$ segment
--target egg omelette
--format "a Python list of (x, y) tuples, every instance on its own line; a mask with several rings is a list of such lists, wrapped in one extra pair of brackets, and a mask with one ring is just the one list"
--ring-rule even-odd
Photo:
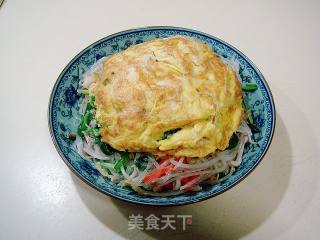
[(239, 80), (231, 67), (223, 63), (219, 56), (207, 45), (197, 40), (182, 36), (174, 36), (167, 38), (151, 40), (131, 47), (123, 51), (104, 58), (99, 69), (92, 73), (93, 83), (89, 88), (90, 95), (95, 96), (96, 118), (100, 126), (102, 141), (121, 151), (138, 152), (148, 152), (159, 156), (166, 155), (196, 157), (203, 157), (218, 150), (223, 150), (228, 146), (230, 138), (239, 126), (244, 117), (241, 86)]

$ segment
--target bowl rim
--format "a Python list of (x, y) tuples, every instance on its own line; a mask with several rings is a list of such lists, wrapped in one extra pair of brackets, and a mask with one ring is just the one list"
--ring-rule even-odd
[[(60, 157), (73, 173), (85, 183), (107, 196), (120, 200), (127, 203), (150, 206), (163, 207), (170, 207), (187, 205), (204, 201), (217, 196), (225, 192), (234, 187), (244, 180), (260, 163), (263, 159), (268, 151), (273, 139), (276, 126), (276, 111), (274, 99), (269, 85), (263, 75), (257, 67), (248, 57), (235, 47), (215, 36), (196, 30), (182, 27), (170, 26), (147, 26), (143, 27), (138, 27), (117, 32), (106, 36), (94, 42), (86, 47), (70, 60), (59, 75), (52, 88), (48, 104), (47, 114), (49, 131), (55, 147)], [(270, 104), (272, 112), (272, 120), (270, 138), (269, 136), (268, 142), (261, 156), (251, 168), (236, 181), (224, 189), (216, 193), (211, 194), (195, 201), (181, 202), (182, 203), (177, 202), (173, 204), (167, 203), (162, 203), (158, 204), (132, 200), (128, 199), (112, 194), (101, 189), (82, 176), (72, 165), (66, 158), (60, 148), (53, 130), (52, 115), (52, 108), (54, 96), (57, 89), (57, 87), (65, 73), (69, 68), (82, 54), (95, 45), (114, 37), (138, 31), (146, 31), (150, 30), (177, 30), (190, 32), (207, 37), (222, 43), (232, 49), (249, 63), (260, 78), (265, 86), (267, 94), (270, 99)]]

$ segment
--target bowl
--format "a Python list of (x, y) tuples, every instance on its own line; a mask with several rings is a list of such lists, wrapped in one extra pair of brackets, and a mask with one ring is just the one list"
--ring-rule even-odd
[[(233, 187), (246, 177), (260, 163), (267, 151), (272, 139), (275, 127), (275, 108), (273, 98), (269, 87), (263, 76), (254, 64), (242, 53), (234, 47), (227, 43), (213, 36), (197, 31), (185, 28), (162, 26), (154, 26), (128, 30), (113, 34), (97, 41), (84, 49), (70, 61), (59, 76), (52, 90), (49, 102), (48, 113), (48, 117), (49, 127), (53, 142), (59, 154), (68, 167), (81, 179), (86, 183), (101, 192), (112, 197), (134, 203), (147, 205), (162, 206), (171, 206), (187, 204), (198, 202), (218, 195)], [(248, 93), (244, 92), (244, 98), (247, 106), (250, 110), (255, 124), (261, 131), (254, 133), (254, 139), (256, 143), (245, 147), (242, 163), (236, 170), (232, 176), (220, 184), (205, 187), (202, 191), (193, 193), (167, 197), (154, 197), (139, 195), (131, 189), (127, 187), (121, 187), (101, 175), (92, 162), (84, 159), (77, 153), (74, 142), (67, 137), (70, 132), (76, 132), (80, 119), (78, 102), (80, 98), (77, 93), (81, 76), (87, 70), (97, 61), (101, 58), (115, 53), (124, 50), (132, 45), (141, 43), (156, 38), (162, 38), (174, 35), (182, 35), (192, 37), (208, 44), (221, 57), (238, 63), (240, 67), (239, 73), (242, 83), (254, 83), (259, 87), (256, 91)]]

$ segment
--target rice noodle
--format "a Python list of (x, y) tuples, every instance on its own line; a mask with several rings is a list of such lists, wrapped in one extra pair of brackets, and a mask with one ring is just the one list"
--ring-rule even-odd
[(134, 164), (133, 169), (133, 171), (130, 176), (131, 179), (135, 178), (138, 174), (139, 176), (139, 170)]
[(248, 142), (248, 135), (247, 137), (246, 135), (242, 137), (240, 141), (240, 145), (237, 156), (236, 160), (230, 162), (230, 164), (236, 167), (240, 165), (242, 161), (242, 157), (244, 149), (245, 144)]
[[(101, 151), (100, 147), (96, 144), (94, 144), (93, 147), (95, 154), (99, 155), (101, 157), (98, 159), (103, 160), (110, 160), (110, 157), (106, 155)], [(101, 158), (102, 157), (104, 158)]]
[(115, 172), (113, 164), (109, 163), (105, 163), (104, 161), (104, 165), (107, 165), (109, 170), (111, 173), (111, 175), (106, 171), (103, 169), (100, 162), (96, 160), (93, 160), (97, 169), (102, 175), (111, 179), (111, 181), (116, 182), (120, 181), (121, 177), (120, 176), (117, 172)]
[(131, 180), (137, 184), (141, 184), (144, 177), (145, 177), (152, 166), (153, 164), (152, 162), (148, 162), (147, 166), (144, 171), (140, 173), (137, 177), (136, 177)]
[(169, 180), (172, 179), (176, 180), (178, 178), (180, 179), (192, 176), (208, 174), (212, 175), (223, 171), (227, 168), (227, 165), (225, 165), (224, 168), (217, 169), (213, 170), (207, 170), (197, 171), (197, 170), (185, 172), (173, 173), (169, 173), (163, 177), (159, 178), (156, 182), (160, 184), (163, 184), (168, 183)]
[[(183, 162), (185, 158), (186, 157), (181, 157), (179, 160), (178, 164), (174, 166), (176, 167), (173, 168), (173, 170), (175, 170), (180, 167)], [(174, 161), (173, 157), (171, 160), (170, 158), (170, 162), (172, 159)]]
[(231, 161), (235, 159), (237, 155), (237, 152), (239, 148), (240, 144), (238, 144), (236, 148), (235, 146), (235, 149), (227, 150), (217, 153), (216, 156), (217, 158), (223, 161)]
[(85, 110), (89, 100), (89, 96), (85, 96), (82, 102), (80, 109), (80, 113), (82, 116), (85, 112)]
[(111, 177), (107, 172), (102, 169), (104, 168), (102, 168), (100, 163), (98, 161), (94, 160), (95, 165), (97, 169), (103, 176), (107, 177)]
[(83, 151), (89, 155), (93, 158), (99, 159), (102, 160), (109, 160), (110, 158), (108, 156), (102, 155), (95, 151), (88, 143), (84, 142), (83, 147)]
[(175, 181), (175, 179), (171, 179), (163, 183), (159, 184), (158, 184), (153, 188), (153, 192), (154, 190), (156, 192), (164, 186), (166, 186), (166, 185)]
[(219, 159), (215, 158), (211, 158), (210, 160), (204, 163), (196, 164), (190, 164), (180, 163), (174, 160), (170, 160), (171, 163), (177, 166), (178, 165), (177, 169), (203, 169), (208, 168), (216, 164)]
[(194, 186), (191, 190), (190, 188), (190, 191), (201, 191), (202, 189), (202, 187), (198, 185)]
[(107, 167), (109, 170), (113, 169), (114, 171), (114, 164), (112, 163), (110, 163), (103, 161), (103, 165)]
[(181, 178), (177, 177), (175, 180), (175, 182), (173, 190), (177, 190), (180, 189), (181, 183)]
[(239, 127), (236, 132), (241, 133), (248, 136), (248, 139), (250, 143), (254, 144), (257, 143), (252, 140), (252, 133), (251, 129), (248, 125), (246, 121), (243, 121)]
[(235, 171), (235, 167), (233, 166), (229, 166), (229, 167), (228, 171), (224, 177), (220, 178), (219, 179), (219, 174), (216, 175), (216, 179), (210, 179), (203, 182), (203, 183), (208, 184), (216, 184), (224, 181), (230, 177), (233, 173)]
[(199, 176), (196, 178), (192, 180), (179, 188), (181, 189), (179, 190), (183, 190), (188, 188), (192, 186), (193, 185), (197, 184), (206, 179), (210, 177), (210, 175), (205, 174), (200, 176)]
[(93, 73), (96, 72), (101, 72), (102, 70), (102, 61), (106, 58), (104, 57), (100, 59), (97, 62), (92, 65), (90, 69), (83, 74), (81, 79), (80, 80), (80, 84), (82, 87), (83, 88), (88, 89), (93, 82), (94, 82)]
[(130, 180), (132, 179), (127, 173), (125, 169), (124, 170), (124, 166), (121, 167), (121, 172), (125, 178), (125, 179)]
[(113, 168), (109, 168), (109, 170), (112, 174), (112, 177), (116, 179), (117, 180), (122, 178)]
[(79, 141), (78, 139), (75, 144), (78, 152), (81, 157), (85, 159), (89, 160), (91, 159), (90, 155), (89, 155), (83, 151), (83, 141), (81, 140)]
[(219, 182), (221, 182), (227, 179), (232, 175), (235, 170), (235, 167), (231, 166), (229, 172), (230, 173), (228, 173), (223, 177), (217, 180)]
[(152, 162), (155, 167), (159, 167), (159, 165), (157, 161), (156, 161), (154, 157), (148, 156), (148, 159)]
[(98, 145), (94, 143), (94, 141), (90, 136), (86, 135), (85, 134), (85, 139), (81, 139), (81, 140), (77, 142), (77, 148), (80, 149), (79, 152), (81, 151), (90, 158), (94, 158), (102, 160), (110, 160), (110, 157), (106, 155), (103, 153)]
[(91, 120), (89, 124), (89, 128), (93, 128), (96, 127), (97, 123), (96, 125), (96, 120), (94, 119), (92, 120)]

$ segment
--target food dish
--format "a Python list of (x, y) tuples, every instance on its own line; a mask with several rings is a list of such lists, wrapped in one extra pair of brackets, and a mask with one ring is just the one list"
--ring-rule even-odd
[(122, 186), (127, 186), (144, 195), (159, 196), (177, 195), (191, 191), (202, 191), (203, 184), (218, 183), (228, 178), (241, 163), (244, 145), (250, 140), (253, 144), (251, 129), (246, 123), (240, 82), (231, 66), (226, 63), (205, 44), (192, 38), (181, 36), (173, 36), (168, 38), (156, 39), (132, 46), (123, 51), (101, 59), (83, 74), (79, 91), (84, 97), (80, 104), (81, 121), (78, 129), (77, 146), (78, 153), (84, 158), (93, 161), (101, 174)]
[[(271, 113), (270, 115), (266, 114), (262, 117), (268, 117), (268, 123), (272, 123), (269, 125), (270, 129), (266, 128), (264, 128), (261, 123), (257, 117), (258, 116), (253, 114), (253, 116), (254, 120), (258, 120), (258, 126), (259, 128), (262, 126), (261, 131), (254, 137), (257, 138), (257, 143), (255, 147), (249, 147), (253, 154), (253, 152), (259, 153), (256, 155), (257, 159), (253, 159), (253, 161), (251, 162), (246, 162), (246, 156), (244, 156), (244, 161), (245, 165), (241, 167), (239, 167), (235, 173), (222, 184), (220, 184), (214, 187), (209, 187), (203, 191), (199, 193), (194, 194), (194, 195), (170, 197), (165, 198), (163, 197), (155, 197), (152, 199), (151, 199), (144, 197), (140, 197), (133, 192), (129, 189), (125, 189), (125, 192), (127, 192), (126, 196), (122, 195), (121, 197), (119, 193), (117, 197), (118, 197), (122, 199), (127, 199), (132, 201), (132, 198), (130, 200), (130, 197), (134, 196), (133, 198), (134, 198), (133, 202), (143, 203), (146, 204), (165, 205), (180, 204), (197, 201), (201, 200), (207, 197), (209, 197), (221, 192), (226, 189), (226, 186), (230, 186), (236, 182), (241, 178), (247, 174), (247, 173), (253, 169), (253, 165), (254, 166), (261, 160), (261, 151), (260, 154), (259, 151), (254, 151), (258, 148), (260, 151), (261, 149), (263, 154), (264, 153), (266, 149), (267, 145), (269, 145), (273, 131), (274, 123), (274, 112), (273, 103), (271, 98), (264, 98), (266, 99), (268, 100), (267, 104), (263, 104), (266, 102), (259, 100), (259, 104), (263, 105), (264, 108), (265, 106), (269, 109), (266, 110), (272, 110), (266, 113)], [(225, 52), (221, 54), (221, 49), (217, 48), (222, 42), (213, 38), (210, 36), (205, 35), (201, 33), (196, 32), (189, 30), (181, 29), (177, 29), (173, 28), (169, 30), (169, 29), (164, 28), (156, 29), (158, 28), (152, 29), (148, 28), (149, 29), (140, 30), (135, 31), (137, 32), (133, 32), (141, 36), (145, 34), (145, 41), (148, 40), (148, 37), (152, 38), (157, 37), (156, 33), (166, 33), (162, 35), (164, 36), (159, 36), (159, 38), (167, 37), (169, 34), (169, 36), (182, 35), (187, 35), (188, 37), (192, 37), (197, 39), (203, 42), (206, 42), (210, 47), (214, 46), (213, 47), (222, 59), (223, 61), (229, 63), (226, 65), (222, 64), (222, 66), (225, 66), (227, 70), (229, 68), (228, 65), (231, 61), (232, 64), (231, 65), (237, 64), (238, 63), (240, 67), (237, 71), (236, 69), (236, 73), (239, 74), (243, 83), (248, 82), (248, 78), (244, 78), (247, 77), (248, 77), (248, 73), (245, 73), (247, 76), (244, 75), (244, 69), (251, 69), (249, 68), (243, 68), (246, 67), (252, 67), (252, 64), (249, 62), (243, 62), (239, 61), (239, 59), (235, 58), (241, 56), (239, 57), (243, 58), (243, 56), (229, 46), (224, 43), (222, 44), (224, 48), (226, 46), (234, 52), (228, 53), (226, 50)], [(70, 100), (73, 101), (74, 99), (73, 105), (71, 109), (71, 113), (63, 111), (60, 110), (61, 114), (61, 116), (66, 117), (67, 114), (74, 115), (72, 114), (77, 114), (76, 111), (78, 110), (76, 104), (75, 105), (76, 101), (78, 104), (79, 100), (79, 99), (76, 93), (76, 90), (78, 87), (77, 88), (70, 86), (66, 89), (68, 90), (65, 94), (67, 102)], [(263, 80), (261, 81), (262, 77), (261, 75), (254, 75), (258, 73), (256, 72), (250, 73), (249, 71), (249, 75), (251, 74), (254, 78), (251, 79), (251, 87), (252, 85), (253, 87), (252, 83), (256, 82), (258, 87), (258, 90), (254, 93), (251, 95), (257, 95), (256, 92), (258, 92), (260, 96), (258, 97), (264, 97), (262, 93), (262, 96), (260, 92), (265, 93), (265, 90), (268, 90), (265, 85), (262, 85), (261, 82), (263, 82), (263, 84), (265, 84)], [(90, 174), (96, 176), (97, 173), (94, 171), (93, 170), (94, 168), (95, 167), (90, 164), (86, 163), (86, 164), (82, 161), (81, 160), (81, 165), (85, 165), (86, 166), (84, 167), (82, 166), (80, 171), (79, 165), (78, 167), (77, 164), (78, 163), (80, 163), (80, 161), (76, 160), (76, 164), (75, 162), (71, 161), (68, 161), (73, 168), (77, 168), (76, 171), (82, 173), (85, 171), (89, 170), (89, 165), (92, 172), (93, 171), (94, 173), (95, 174), (92, 173)], [(183, 146), (184, 155), (187, 152), (194, 154), (190, 156), (194, 157), (192, 156), (200, 157), (198, 156), (203, 157), (201, 154), (207, 155), (201, 151), (202, 148), (198, 148), (201, 149), (198, 151), (192, 150), (194, 151), (190, 151), (190, 143), (188, 147), (186, 147)], [(128, 31), (130, 32), (119, 34), (118, 37), (120, 37), (130, 39), (130, 33), (132, 37), (132, 32)], [(69, 155), (75, 155), (74, 147), (72, 147), (72, 145), (71, 141), (68, 141), (71, 139), (65, 141), (68, 142), (69, 146), (70, 147), (67, 148), (71, 150)], [(179, 156), (179, 151), (176, 151), (175, 148), (169, 149), (171, 148), (167, 149), (162, 149), (165, 151), (172, 151), (169, 153), (173, 153), (173, 155)], [(181, 167), (181, 165), (182, 164), (186, 164), (181, 161), (180, 163), (177, 161), (171, 159), (170, 162), (177, 167), (177, 165), (178, 164), (180, 164), (178, 167)], [(78, 85), (79, 83), (79, 79), (80, 75), (82, 76), (84, 72), (85, 72), (88, 70), (88, 66), (86, 69), (79, 74), (79, 72), (77, 78), (78, 76), (77, 82), (74, 78), (74, 83), (75, 81)], [(104, 178), (97, 177), (99, 178), (95, 180), (95, 184), (96, 186), (100, 184), (101, 186), (101, 180)], [(54, 114), (52, 114), (52, 111), (49, 111), (49, 120), (52, 119), (54, 120)], [(108, 189), (109, 191), (108, 193), (112, 192), (112, 190), (116, 189), (114, 188), (119, 189), (112, 184), (111, 183), (112, 187)], [(107, 42), (109, 47), (113, 47), (115, 45), (112, 45), (112, 41), (110, 41), (108, 42), (108, 37), (105, 42)], [(58, 98), (55, 96), (52, 97), (53, 101), (52, 100), (50, 104), (51, 110), (54, 102), (55, 101), (53, 100)], [(69, 130), (64, 127), (65, 131), (63, 132), (69, 132), (70, 133), (72, 129), (71, 128), (75, 128), (72, 125)], [(237, 108), (240, 109), (239, 119), (241, 119), (242, 112), (242, 107)], [(72, 82), (72, 79), (70, 79), (70, 74), (69, 76), (64, 73), (62, 75), (65, 77), (69, 78)], [(87, 60), (82, 56), (85, 56), (85, 54), (84, 54), (79, 58), (82, 59), (83, 61)], [(154, 147), (152, 150), (151, 148), (150, 152), (155, 153), (156, 153)], [(245, 149), (245, 155), (249, 156), (248, 155), (248, 149)], [(128, 44), (128, 41), (124, 41), (124, 47), (127, 48), (126, 45), (127, 42)], [(228, 144), (226, 144), (220, 148), (223, 150), (227, 145)], [(261, 139), (266, 140), (268, 141), (262, 143), (261, 141)], [(140, 43), (137, 41), (140, 39), (135, 39), (136, 43)], [(87, 64), (91, 67), (93, 64), (91, 63)], [(162, 129), (160, 130), (166, 132), (166, 131), (165, 127), (164, 129)], [(57, 139), (54, 134), (54, 138), (55, 142)], [(161, 40), (154, 40), (154, 42), (160, 41), (161, 43)], [(100, 55), (95, 52), (95, 54), (94, 52), (95, 56)], [(230, 55), (232, 57), (234, 57), (234, 59), (230, 59)], [(72, 91), (72, 96), (69, 96), (69, 92), (70, 94)], [(175, 144), (171, 145), (169, 144), (169, 147), (175, 146), (173, 145)], [(216, 150), (214, 149), (209, 151), (213, 152)], [(254, 113), (253, 109), (251, 110), (250, 108), (250, 111)], [(227, 143), (229, 142), (229, 138), (227, 138)], [(122, 38), (118, 38), (117, 41), (120, 42), (118, 41)], [(91, 61), (94, 62), (92, 63), (97, 62), (95, 58), (95, 61)], [(68, 66), (69, 68), (68, 70), (73, 69)], [(53, 90), (55, 90), (55, 92), (57, 92), (57, 88)], [(229, 133), (231, 135), (234, 130)], [(120, 192), (124, 193), (124, 190), (120, 191)], [(251, 137), (248, 134), (247, 138)], [(96, 43), (96, 46), (100, 44), (98, 43)], [(99, 48), (92, 48), (96, 50)], [(77, 122), (75, 121), (72, 123), (74, 124)], [(60, 123), (60, 130), (61, 128), (61, 121)], [(118, 146), (114, 145), (112, 146), (118, 148), (116, 147)], [(80, 65), (77, 65), (79, 71), (79, 66)], [(174, 39), (174, 37), (171, 37), (171, 39)], [(235, 76), (235, 74), (234, 74), (230, 76)], [(50, 125), (52, 131), (52, 125)], [(143, 149), (145, 150), (149, 150), (150, 149)], [(110, 194), (113, 195), (117, 195), (117, 194)], [(233, 71), (229, 71), (232, 73), (233, 73)], [(139, 147), (141, 147), (142, 146), (140, 144)], [(65, 155), (68, 155), (64, 153), (62, 153)], [(127, 50), (130, 51), (130, 48)], [(249, 87), (250, 87), (250, 85), (246, 86)], [(143, 145), (142, 145), (143, 148), (145, 146)], [(102, 189), (99, 186), (100, 190)], [(252, 81), (252, 79), (254, 79), (254, 81)], [(271, 95), (269, 93), (269, 95), (267, 97)], [(261, 145), (259, 144), (263, 144), (262, 145), (262, 148)], [(124, 150), (122, 149), (120, 148), (120, 150)], [(133, 149), (131, 150), (135, 150), (137, 149)], [(227, 175), (226, 171), (225, 174), (226, 175)], [(91, 183), (92, 185), (92, 181), (90, 181)], [(76, 60), (79, 59), (78, 57)], [(124, 141), (128, 142), (127, 140)], [(137, 201), (135, 200), (140, 199)], [(103, 42), (102, 40), (101, 44)], [(212, 44), (215, 43), (215, 45)], [(89, 50), (91, 49), (89, 48), (88, 48)], [(234, 56), (231, 55), (234, 54)], [(60, 147), (59, 151), (61, 149)], [(240, 172), (238, 171), (239, 169), (240, 171)], [(102, 190), (105, 191), (105, 189)], [(181, 34), (176, 34), (179, 33)], [(250, 107), (250, 102), (249, 105)], [(183, 111), (185, 110), (184, 108)], [(175, 142), (174, 140), (173, 143)], [(141, 143), (140, 141), (139, 144)], [(107, 180), (102, 180), (105, 181)], [(114, 39), (113, 37), (114, 40), (117, 36)], [(271, 106), (270, 104), (271, 102)]]

